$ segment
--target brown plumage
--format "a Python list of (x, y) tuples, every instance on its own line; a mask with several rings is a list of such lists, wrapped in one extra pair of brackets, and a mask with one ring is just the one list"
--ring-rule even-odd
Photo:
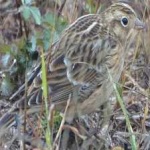
[[(108, 100), (109, 97), (113, 90), (113, 86), (109, 79), (108, 73), (108, 69), (112, 77), (114, 82), (118, 82), (120, 76), (123, 69), (124, 60), (128, 49), (126, 48), (131, 38), (135, 37), (138, 29), (144, 28), (144, 24), (138, 19), (136, 14), (132, 8), (128, 4), (120, 3), (116, 3), (111, 6), (102, 13), (100, 14), (90, 14), (82, 17), (78, 19), (66, 29), (60, 37), (59, 41), (56, 42), (50, 51), (48, 56), (46, 57), (47, 73), (48, 88), (50, 99), (52, 103), (56, 104), (56, 109), (63, 112), (70, 94), (72, 96), (70, 105), (67, 120), (72, 120), (72, 117), (87, 114), (92, 112), (101, 105)], [(28, 94), (28, 99), (27, 103), (30, 109), (36, 107), (37, 109), (40, 105), (42, 100), (41, 75), (40, 71), (35, 78), (29, 89)], [(15, 103), (13, 107), (7, 115), (1, 118), (0, 124), (1, 128), (7, 122), (12, 121), (14, 116), (13, 112), (15, 112), (19, 108), (23, 108), (24, 106), (25, 97), (23, 97)]]

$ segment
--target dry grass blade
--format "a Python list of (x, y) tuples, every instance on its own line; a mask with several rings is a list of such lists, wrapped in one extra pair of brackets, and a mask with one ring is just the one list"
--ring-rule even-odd
[(60, 144), (60, 140), (59, 139), (61, 136), (63, 128), (65, 121), (68, 108), (70, 104), (71, 98), (71, 94), (68, 99), (67, 104), (65, 108), (65, 109), (61, 123), (58, 131), (53, 144), (53, 149), (57, 148), (55, 149), (57, 150), (59, 148)]

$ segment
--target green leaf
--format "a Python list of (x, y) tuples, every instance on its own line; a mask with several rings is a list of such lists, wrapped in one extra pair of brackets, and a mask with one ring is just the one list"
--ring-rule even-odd
[(31, 14), (32, 14), (36, 24), (40, 25), (41, 23), (41, 14), (38, 8), (34, 7), (31, 6), (30, 9)]
[(33, 53), (36, 49), (36, 45), (37, 47), (36, 42), (36, 38), (37, 37), (33, 36), (31, 38), (32, 48), (31, 46), (31, 50)]
[(30, 7), (24, 5), (19, 8), (19, 13), (20, 11), (22, 15), (25, 20), (28, 20), (30, 18), (31, 14)]
[(22, 4), (24, 5), (25, 4), (25, 0), (21, 0)]
[(32, 0), (22, 0), (22, 4), (25, 5), (30, 5), (32, 2)]
[(68, 24), (66, 20), (63, 20), (65, 19), (61, 17), (57, 18), (56, 15), (55, 15), (52, 13), (47, 13), (46, 16), (45, 14), (43, 18), (42, 16), (42, 21), (43, 23), (48, 25), (51, 29), (51, 30), (55, 30), (59, 33), (58, 34), (62, 32), (64, 29), (65, 27), (66, 29), (67, 24)]
[(28, 20), (31, 16), (32, 15), (34, 19), (36, 24), (40, 25), (41, 23), (41, 14), (38, 8), (30, 6), (23, 5), (23, 7), (22, 5), (19, 9), (19, 13), (20, 11), (22, 15), (25, 20)]
[(55, 18), (54, 14), (50, 13), (46, 13), (48, 14), (45, 14), (42, 20), (42, 22), (48, 23), (49, 24), (54, 27), (55, 25)]

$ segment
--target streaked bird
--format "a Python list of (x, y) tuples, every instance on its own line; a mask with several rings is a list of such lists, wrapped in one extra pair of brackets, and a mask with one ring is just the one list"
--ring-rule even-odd
[[(119, 79), (123, 70), (124, 63), (125, 57), (128, 51), (127, 47), (131, 40), (133, 40), (138, 33), (138, 31), (145, 28), (145, 24), (139, 19), (135, 12), (128, 4), (122, 3), (115, 3), (108, 8), (103, 12), (99, 14), (91, 14), (83, 16), (78, 19), (65, 30), (60, 37), (60, 38), (52, 47), (46, 57), (47, 78), (48, 86), (49, 98), (52, 104), (55, 104), (57, 110), (63, 112), (66, 106), (66, 103), (70, 96), (70, 103), (67, 115), (65, 120), (69, 122), (72, 118), (91, 113), (95, 111), (99, 107), (106, 102), (113, 91), (113, 87), (110, 81), (109, 74), (110, 74), (114, 82), (118, 82)], [(43, 97), (41, 85), (42, 84), (41, 75), (41, 71), (39, 68), (39, 72), (31, 84), (27, 92), (27, 100), (24, 96), (20, 99), (15, 102), (9, 112), (2, 117), (0, 121), (0, 129), (6, 127), (15, 120), (15, 114), (18, 114), (20, 109), (24, 108), (25, 100), (28, 109), (39, 111), (40, 110)]]

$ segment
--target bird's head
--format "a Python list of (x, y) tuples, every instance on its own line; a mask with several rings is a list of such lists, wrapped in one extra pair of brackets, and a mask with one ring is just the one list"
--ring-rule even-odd
[(132, 34), (136, 35), (137, 31), (145, 28), (145, 24), (138, 18), (135, 12), (132, 8), (132, 7), (125, 3), (116, 3), (110, 6), (104, 13), (104, 17), (103, 19), (107, 28), (108, 32), (111, 33), (115, 34), (116, 37), (121, 41), (122, 41), (127, 37), (128, 37), (131, 32), (132, 32)]

